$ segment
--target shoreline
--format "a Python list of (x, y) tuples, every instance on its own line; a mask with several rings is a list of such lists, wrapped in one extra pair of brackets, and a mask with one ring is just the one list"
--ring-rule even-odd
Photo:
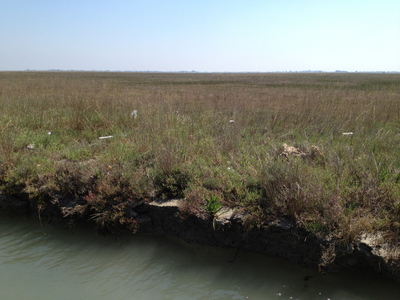
[[(365, 236), (358, 241), (346, 245), (341, 244), (339, 240), (322, 238), (297, 225), (289, 219), (277, 219), (257, 228), (249, 228), (244, 225), (245, 214), (229, 209), (217, 217), (215, 230), (213, 227), (211, 218), (204, 218), (193, 215), (183, 217), (180, 210), (183, 199), (171, 199), (165, 200), (158, 199), (151, 201), (144, 201), (135, 207), (135, 212), (132, 216), (138, 224), (134, 233), (165, 235), (177, 238), (190, 243), (226, 248), (233, 248), (261, 253), (269, 256), (282, 258), (292, 262), (315, 270), (316, 274), (349, 269), (364, 270), (400, 282), (400, 261), (392, 258), (383, 244), (376, 244), (373, 235)], [(69, 222), (91, 223), (92, 219), (72, 217), (62, 213), (65, 207), (53, 205), (45, 210), (32, 206), (29, 197), (18, 198), (0, 193), (0, 210), (6, 213), (37, 216), (41, 221), (45, 220), (50, 221), (55, 218)], [(124, 232), (132, 230), (127, 226), (122, 226), (118, 229)], [(115, 234), (116, 232), (105, 232), (96, 228), (103, 234)]]

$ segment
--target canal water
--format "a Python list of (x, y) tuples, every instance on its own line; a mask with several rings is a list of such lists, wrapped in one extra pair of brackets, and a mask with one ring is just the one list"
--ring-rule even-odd
[(145, 236), (105, 237), (96, 235), (91, 229), (73, 229), (60, 225), (41, 224), (38, 220), (19, 217), (13, 218), (0, 216), (0, 300), (23, 299), (59, 299), (114, 299), (287, 299), (320, 300), (377, 299), (400, 299), (400, 285), (389, 280), (363, 273), (342, 273), (314, 276), (305, 281), (305, 277), (315, 275), (314, 271), (300, 267), (282, 260), (244, 251), (237, 251), (233, 249), (220, 249), (195, 245), (159, 236)]

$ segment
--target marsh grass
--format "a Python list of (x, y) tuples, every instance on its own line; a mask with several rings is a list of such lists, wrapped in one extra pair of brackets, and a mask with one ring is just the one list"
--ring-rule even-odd
[[(185, 210), (198, 212), (206, 194), (216, 196), (224, 205), (246, 210), (250, 220), (260, 226), (277, 217), (289, 217), (312, 232), (323, 235), (333, 235), (346, 242), (355, 240), (364, 232), (382, 231), (397, 245), (400, 220), (400, 74), (167, 74), (157, 73), (1, 72), (0, 77), (0, 173), (1, 188), (4, 193), (29, 193), (33, 199), (56, 199), (68, 197), (83, 202), (79, 209), (104, 225), (108, 222), (128, 222), (129, 217), (125, 212), (137, 202), (155, 197), (186, 197)], [(280, 154), (282, 143), (294, 146), (306, 153), (315, 146), (322, 152), (318, 159), (293, 157), (284, 160)], [(100, 141), (100, 136), (114, 136)], [(133, 110), (138, 111), (135, 117), (130, 116)]]

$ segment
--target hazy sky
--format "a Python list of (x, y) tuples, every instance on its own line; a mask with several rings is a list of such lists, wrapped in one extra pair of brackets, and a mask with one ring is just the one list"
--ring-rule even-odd
[(208, 72), (219, 71), (239, 72), (244, 71), (287, 71), (316, 70), (333, 71), (337, 70), (360, 71), (400, 71), (400, 0), (394, 0), (188, 0), (46, 0), (0, 0), (0, 70), (52, 69), (77, 70), (113, 70), (204, 71)]

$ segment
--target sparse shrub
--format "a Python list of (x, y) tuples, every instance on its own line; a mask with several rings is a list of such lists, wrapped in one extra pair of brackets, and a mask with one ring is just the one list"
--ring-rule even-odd
[(205, 220), (206, 216), (205, 211), (203, 207), (204, 201), (204, 194), (208, 191), (203, 188), (199, 187), (189, 187), (185, 194), (185, 198), (181, 201), (181, 205), (179, 207), (179, 214), (182, 219), (184, 219), (190, 216), (195, 216)]
[(178, 169), (174, 169), (169, 172), (164, 172), (156, 174), (154, 181), (154, 185), (156, 190), (156, 194), (164, 198), (174, 198), (172, 197), (183, 198), (184, 196), (184, 192), (188, 185), (190, 181), (190, 175), (185, 173)]
[(93, 220), (100, 231), (107, 233), (118, 233), (127, 229), (135, 233), (138, 228), (138, 224), (134, 216), (131, 212), (132, 210), (132, 205), (130, 201), (124, 201), (117, 198), (112, 199), (103, 198), (102, 195), (96, 195), (90, 191), (87, 196), (84, 197), (87, 203), (83, 207), (85, 215), (89, 215), (89, 220)]
[(87, 194), (89, 190), (94, 190), (97, 183), (97, 180), (100, 173), (96, 172), (95, 167), (95, 161), (90, 161), (82, 163), (65, 160), (63, 160), (56, 163), (55, 174), (54, 182), (57, 187), (59, 193), (65, 197), (81, 197)]

